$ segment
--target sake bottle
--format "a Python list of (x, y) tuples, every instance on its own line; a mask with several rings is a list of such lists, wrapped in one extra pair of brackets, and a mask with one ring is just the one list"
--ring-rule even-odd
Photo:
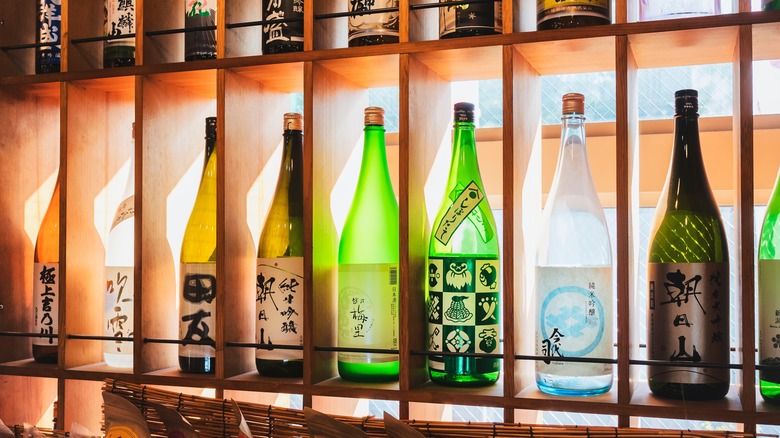
[[(303, 50), (303, 1), (297, 0), (263, 0), (263, 19), (269, 23), (263, 26), (262, 49), (262, 54), (270, 54), (301, 51)], [(283, 22), (273, 22), (273, 20), (290, 20), (297, 19), (301, 21)]]
[[(286, 113), (284, 119), (282, 162), (274, 196), (259, 240), (257, 258), (256, 309), (256, 343), (270, 345), (303, 345), (304, 298), (303, 247), (303, 115), (296, 113)], [(272, 377), (301, 377), (303, 372), (303, 352), (299, 350), (277, 349), (268, 350), (258, 349), (256, 353), (256, 367), (261, 375)]]
[[(59, 305), (60, 293), (59, 289), (62, 279), (60, 274), (59, 257), (60, 219), (60, 181), (58, 177), (52, 197), (38, 232), (34, 252), (33, 283), (33, 305), (34, 313), (33, 332), (45, 335), (57, 335), (59, 327)], [(35, 337), (32, 341), (32, 349), (33, 357), (36, 361), (44, 363), (58, 363), (58, 338), (54, 337)]]
[[(135, 0), (104, 0), (104, 35), (117, 37), (135, 33)], [(105, 41), (103, 52), (103, 67), (106, 68), (126, 66), (131, 66), (135, 65), (135, 37), (131, 38), (122, 38)]]
[(727, 242), (722, 219), (705, 171), (698, 129), (698, 94), (696, 90), (680, 90), (675, 93), (674, 142), (667, 178), (657, 208), (650, 240), (647, 269), (648, 288), (647, 355), (649, 360), (671, 363), (683, 363), (689, 366), (658, 365), (648, 366), (648, 384), (653, 393), (660, 396), (692, 400), (717, 399), (723, 397), (729, 390), (729, 369), (690, 366), (697, 363), (728, 364), (730, 349), (729, 322), (729, 260)]
[[(501, 310), (499, 245), (495, 222), (487, 198), (478, 165), (475, 137), (475, 105), (463, 101), (454, 105), (454, 132), (451, 164), (443, 200), (433, 225), (427, 258), (428, 276), (426, 287), (428, 353), (428, 370), (433, 382), (450, 386), (483, 386), (495, 383), (500, 375), (500, 359), (461, 356), (456, 353), (499, 354)], [(446, 352), (455, 355), (434, 355), (438, 352)]]
[[(398, 303), (399, 211), (389, 174), (385, 145), (384, 109), (376, 107), (367, 107), (365, 111), (364, 146), (359, 178), (352, 203), (343, 228), (339, 246), (338, 265), (338, 347), (355, 348), (397, 350), (399, 339)], [(354, 352), (338, 352), (338, 370), (341, 377), (346, 380), (366, 382), (397, 381), (399, 370), (399, 359), (397, 354)]]
[[(450, 6), (443, 6), (439, 8), (439, 34), (441, 39), (485, 35), (501, 34), (502, 30), (502, 2), (496, 2), (494, 3), (473, 3)], [(440, 3), (446, 3), (454, 0), (440, 0)]]
[[(131, 154), (130, 169), (121, 202), (116, 210), (106, 242), (105, 273), (106, 289), (104, 304), (104, 335), (122, 338), (132, 337), (134, 324), (134, 226), (134, 193), (135, 189), (134, 160), (134, 148)], [(123, 368), (133, 368), (133, 343), (118, 340), (104, 342), (104, 360), (108, 366)]]
[[(186, 226), (181, 249), (180, 265), (181, 290), (179, 297), (179, 336), (183, 342), (179, 347), (179, 365), (184, 372), (213, 373), (215, 365), (215, 348), (214, 331), (216, 327), (216, 248), (217, 232), (216, 228), (217, 194), (217, 156), (215, 148), (216, 140), (216, 117), (208, 117), (206, 121), (206, 148), (204, 169), (193, 209)], [(199, 341), (197, 345), (186, 341)]]
[[(399, 5), (399, 0), (347, 0), (349, 11), (357, 14), (348, 16), (348, 46), (352, 47), (392, 43), (397, 43), (399, 39), (399, 13), (397, 9)], [(377, 10), (390, 9), (395, 7), (397, 11), (378, 12), (370, 12)]]
[(61, 0), (37, 0), (37, 18), (36, 22), (37, 30), (37, 43), (46, 44), (35, 48), (35, 70), (36, 74), (59, 72), (61, 63), (61, 47), (60, 43), (62, 33)]
[[(767, 208), (762, 226), (759, 242), (758, 263), (758, 292), (759, 356), (761, 365), (780, 366), (780, 341), (780, 285), (780, 170), (779, 172)], [(760, 392), (764, 400), (780, 405), (780, 369), (776, 370), (759, 370)]]
[(611, 358), (613, 345), (612, 324), (612, 303), (614, 299), (612, 279), (612, 260), (610, 240), (604, 213), (595, 188), (588, 162), (584, 124), (584, 95), (576, 93), (563, 95), (562, 132), (557, 167), (543, 213), (537, 249), (535, 273), (537, 318), (536, 329), (536, 354), (551, 359), (536, 362), (536, 382), (541, 391), (557, 395), (594, 395), (608, 391), (613, 384), (612, 365), (608, 364), (554, 361), (556, 357)]
[[(209, 30), (190, 30), (185, 33), (185, 61), (215, 59), (217, 55), (216, 42), (216, 29)], [(185, 12), (185, 29), (193, 29), (216, 25), (217, 4), (217, 0), (184, 0)]]

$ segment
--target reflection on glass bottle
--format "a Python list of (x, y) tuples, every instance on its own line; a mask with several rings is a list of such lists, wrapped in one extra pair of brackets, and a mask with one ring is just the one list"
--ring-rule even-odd
[(549, 357), (550, 361), (536, 362), (536, 379), (538, 387), (544, 392), (557, 395), (594, 395), (608, 391), (613, 384), (612, 364), (565, 362), (555, 361), (556, 357), (612, 358), (612, 305), (614, 298), (612, 279), (612, 260), (610, 240), (607, 225), (589, 168), (584, 129), (584, 95), (576, 93), (563, 95), (563, 123), (559, 156), (554, 178), (544, 210), (536, 258), (536, 354)]
[(36, 47), (35, 62), (35, 70), (37, 74), (58, 72), (60, 71), (61, 51), (60, 43), (61, 35), (61, 0), (38, 0), (37, 27), (37, 43), (42, 44), (51, 44)]
[(537, 0), (537, 30), (543, 30), (596, 25), (611, 24), (610, 9), (610, 0)]
[[(698, 93), (694, 90), (680, 90), (675, 93), (675, 116), (674, 143), (667, 178), (657, 207), (649, 248), (647, 271), (648, 291), (647, 351), (649, 360), (690, 364), (703, 363), (729, 364), (730, 347), (729, 324), (729, 260), (727, 242), (721, 215), (707, 178), (700, 146), (698, 123)], [(648, 384), (654, 395), (691, 400), (719, 399), (728, 392), (730, 372), (727, 368), (675, 367), (658, 365), (648, 367)]]
[[(467, 4), (452, 6), (443, 6), (439, 8), (439, 33), (441, 39), (472, 36), (500, 34), (502, 31), (502, 6), (501, 2), (495, 2), (493, 3), (483, 3)], [(446, 3), (454, 0), (440, 0), (440, 3)]]
[(664, 19), (681, 18), (709, 15), (720, 14), (720, 0), (640, 0), (640, 21), (648, 21)]
[[(397, 43), (399, 39), (399, 14), (398, 10), (399, 4), (398, 0), (347, 0), (349, 11), (360, 14), (348, 16), (348, 46), (352, 47), (390, 43)], [(388, 8), (395, 8), (394, 12), (368, 12)]]
[(267, 21), (299, 19), (300, 21), (270, 23), (263, 26), (262, 47), (262, 54), (269, 54), (300, 51), (303, 51), (303, 16), (304, 0), (263, 0), (263, 20)]
[[(762, 226), (759, 242), (758, 267), (758, 284), (759, 358), (762, 365), (780, 366), (780, 191), (780, 170), (779, 172), (767, 208)], [(780, 370), (761, 370), (759, 374), (760, 392), (765, 400), (772, 403), (780, 404)]]
[[(358, 183), (343, 229), (339, 246), (338, 267), (338, 347), (343, 348), (355, 348), (397, 350), (399, 339), (398, 303), (399, 219), (398, 206), (392, 186), (388, 168), (385, 143), (384, 109), (376, 107), (369, 107), (365, 109), (364, 148)], [(344, 380), (367, 382), (393, 381), (398, 379), (399, 367), (398, 354), (343, 352), (338, 353), (338, 372)]]
[[(216, 28), (207, 30), (199, 30), (187, 31), (185, 34), (185, 61), (215, 59), (217, 54), (216, 43)], [(185, 29), (192, 29), (216, 26), (217, 0), (185, 0)]]
[[(304, 301), (303, 242), (303, 124), (302, 114), (288, 112), (284, 117), (283, 149), (281, 166), (274, 196), (259, 240), (257, 258), (256, 305), (256, 343), (272, 345), (303, 345)], [(258, 349), (256, 353), (256, 367), (261, 375), (273, 377), (301, 377), (303, 372), (303, 352), (299, 350), (276, 349), (272, 350)]]
[[(105, 0), (104, 7), (104, 35), (118, 37), (135, 33), (135, 0)], [(135, 37), (109, 40), (104, 43), (103, 56), (103, 67), (106, 68), (135, 65)]]
[(213, 373), (215, 364), (216, 297), (217, 291), (216, 272), (217, 155), (215, 148), (217, 134), (216, 129), (217, 117), (208, 117), (206, 121), (206, 150), (203, 174), (193, 209), (187, 224), (182, 242), (180, 262), (179, 323), (179, 339), (198, 343), (185, 343), (179, 346), (179, 365), (184, 372)]
[[(52, 197), (40, 227), (36, 241), (34, 253), (33, 284), (33, 307), (34, 311), (33, 332), (48, 335), (57, 335), (59, 327), (59, 306), (60, 294), (59, 287), (62, 281), (59, 260), (60, 218), (60, 181), (58, 177)], [(33, 356), (36, 361), (46, 363), (57, 363), (58, 357), (58, 338), (54, 337), (47, 337), (33, 338), (32, 345)]]
[(495, 222), (487, 198), (478, 165), (475, 138), (475, 105), (461, 101), (454, 106), (454, 131), (452, 155), (449, 175), (442, 204), (435, 219), (427, 257), (428, 279), (426, 283), (427, 348), (430, 353), (440, 352), (455, 353), (455, 355), (429, 355), (428, 365), (430, 377), (436, 383), (452, 386), (484, 386), (496, 382), (499, 376), (501, 360), (494, 358), (463, 357), (456, 353), (481, 354), (500, 354), (500, 325), (502, 306), (500, 279), (499, 245)]

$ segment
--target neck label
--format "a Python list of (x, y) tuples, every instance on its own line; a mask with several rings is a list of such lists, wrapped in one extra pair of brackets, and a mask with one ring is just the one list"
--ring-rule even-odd
[(484, 198), (484, 194), (476, 183), (473, 180), (456, 198), (443, 217), (434, 235), (442, 244), (447, 245), (455, 232), (462, 223)]

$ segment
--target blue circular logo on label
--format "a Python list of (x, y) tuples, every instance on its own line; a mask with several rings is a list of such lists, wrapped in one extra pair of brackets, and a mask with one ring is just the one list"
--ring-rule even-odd
[(602, 304), (596, 295), (584, 288), (577, 286), (564, 286), (552, 290), (545, 298), (541, 307), (540, 318), (541, 340), (547, 344), (548, 356), (583, 357), (595, 350), (601, 341), (604, 333), (604, 313)]

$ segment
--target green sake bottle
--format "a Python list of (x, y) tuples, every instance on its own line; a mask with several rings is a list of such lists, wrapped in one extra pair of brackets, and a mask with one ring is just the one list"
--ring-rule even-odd
[[(759, 241), (758, 266), (758, 296), (759, 350), (760, 364), (765, 365), (780, 366), (780, 351), (778, 351), (780, 335), (780, 171), (777, 178), (765, 215)], [(780, 404), (780, 370), (759, 370), (760, 392), (765, 401), (776, 404)]]

